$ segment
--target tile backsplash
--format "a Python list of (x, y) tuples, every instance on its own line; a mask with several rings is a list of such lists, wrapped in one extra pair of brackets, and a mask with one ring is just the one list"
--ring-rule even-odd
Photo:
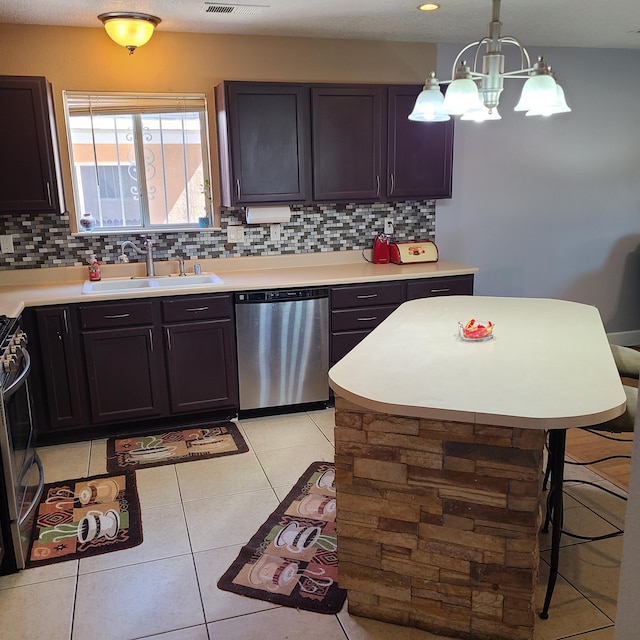
[[(293, 205), (291, 222), (281, 224), (281, 236), (278, 242), (270, 241), (270, 225), (247, 225), (243, 208), (223, 208), (221, 212), (221, 229), (168, 232), (148, 232), (155, 242), (154, 251), (157, 260), (175, 259), (178, 254), (188, 259), (220, 258), (349, 250), (369, 248), (378, 232), (382, 231), (384, 217), (393, 217), (395, 230), (393, 240), (435, 240), (435, 200), (388, 203), (360, 204)], [(129, 234), (71, 235), (68, 215), (22, 214), (0, 217), (0, 235), (12, 234), (15, 253), (0, 255), (0, 270), (86, 265), (90, 253), (95, 253), (103, 264), (115, 263), (120, 252), (120, 244), (127, 239), (136, 240), (142, 233), (136, 232)], [(244, 225), (244, 243), (227, 244), (226, 226), (237, 224)], [(141, 258), (127, 253), (132, 262)]]

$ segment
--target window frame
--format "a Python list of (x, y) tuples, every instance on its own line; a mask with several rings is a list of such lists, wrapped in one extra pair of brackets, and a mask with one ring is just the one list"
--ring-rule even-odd
[[(158, 115), (160, 120), (163, 114), (197, 113), (199, 117), (200, 149), (202, 164), (202, 189), (206, 216), (209, 220), (208, 229), (213, 227), (214, 211), (211, 187), (212, 182), (210, 152), (210, 139), (208, 127), (208, 107), (206, 93), (182, 94), (164, 93), (116, 92), (91, 92), (63, 90), (63, 98), (73, 190), (75, 214), (70, 221), (75, 222), (76, 233), (80, 235), (125, 234), (151, 232), (167, 232), (185, 230), (204, 230), (199, 224), (197, 210), (192, 222), (168, 223), (151, 223), (145, 171), (137, 171), (140, 196), (140, 208), (141, 226), (120, 225), (95, 227), (91, 232), (82, 229), (79, 222), (84, 208), (84, 190), (80, 167), (85, 166), (96, 168), (99, 164), (96, 159), (95, 130), (92, 123), (91, 130), (93, 153), (93, 162), (74, 162), (74, 143), (71, 136), (73, 115), (126, 115), (131, 117), (133, 125), (132, 136), (132, 145), (135, 150), (135, 167), (141, 168), (140, 159), (144, 159), (144, 149), (142, 120), (144, 115)], [(160, 142), (162, 153), (162, 188), (167, 192), (167, 182), (165, 173), (164, 142)], [(183, 159), (187, 154), (184, 119), (180, 131), (183, 138), (182, 147)], [(185, 177), (185, 192), (188, 201), (189, 180)], [(116, 161), (114, 166), (127, 166)], [(157, 130), (162, 134), (162, 124)], [(101, 189), (97, 180), (96, 189)]]

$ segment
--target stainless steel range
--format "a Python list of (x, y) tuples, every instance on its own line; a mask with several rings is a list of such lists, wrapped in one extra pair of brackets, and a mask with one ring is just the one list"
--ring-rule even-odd
[(35, 449), (35, 438), (32, 421), (28, 378), (32, 366), (27, 348), (27, 337), (21, 327), (19, 319), (0, 316), (0, 533), (0, 576), (24, 568), (29, 545), (33, 519), (44, 486), (44, 476), (41, 462)]

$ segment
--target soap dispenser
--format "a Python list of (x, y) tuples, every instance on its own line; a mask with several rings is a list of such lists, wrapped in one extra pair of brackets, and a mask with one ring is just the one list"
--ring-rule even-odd
[(101, 269), (100, 264), (97, 258), (96, 254), (91, 254), (89, 261), (89, 281), (97, 281), (101, 280)]

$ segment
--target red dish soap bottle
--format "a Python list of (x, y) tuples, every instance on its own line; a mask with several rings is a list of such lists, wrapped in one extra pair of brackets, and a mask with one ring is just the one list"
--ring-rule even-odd
[(89, 261), (89, 281), (97, 281), (101, 280), (101, 267), (96, 255), (92, 254)]

